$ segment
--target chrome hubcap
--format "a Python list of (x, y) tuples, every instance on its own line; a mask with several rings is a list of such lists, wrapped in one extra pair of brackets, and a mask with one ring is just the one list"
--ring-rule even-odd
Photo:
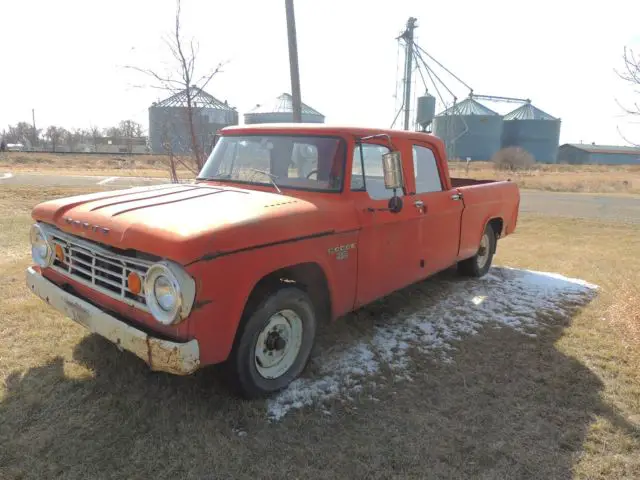
[(282, 310), (273, 315), (259, 335), (255, 347), (255, 365), (259, 374), (266, 379), (277, 379), (289, 370), (298, 356), (302, 342), (302, 321), (298, 314), (291, 310)]
[(477, 255), (477, 265), (480, 269), (484, 268), (488, 260), (490, 251), (490, 244), (488, 235), (484, 234), (481, 240), (479, 249)]

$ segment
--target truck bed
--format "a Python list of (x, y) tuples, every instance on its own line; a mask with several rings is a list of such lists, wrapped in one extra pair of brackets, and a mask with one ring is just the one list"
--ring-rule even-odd
[(462, 214), (460, 252), (463, 257), (470, 257), (476, 253), (480, 233), (490, 219), (499, 219), (499, 237), (503, 237), (513, 232), (516, 226), (520, 201), (518, 187), (514, 182), (506, 181), (482, 180), (451, 178), (452, 185), (462, 196), (464, 204), (464, 209)]
[(467, 186), (477, 185), (497, 182), (499, 180), (480, 180), (468, 178), (461, 178), (451, 177), (452, 188), (457, 188)]

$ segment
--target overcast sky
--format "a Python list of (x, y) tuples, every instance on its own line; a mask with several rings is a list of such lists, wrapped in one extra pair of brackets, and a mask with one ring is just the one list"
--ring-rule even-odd
[[(609, 0), (605, 2), (552, 1), (520, 2), (511, 1), (295, 0), (303, 101), (324, 114), (328, 123), (389, 127), (399, 103), (395, 99), (398, 57), (397, 37), (410, 15), (418, 18), (417, 42), (475, 89), (476, 93), (531, 98), (535, 106), (562, 119), (561, 142), (624, 143), (617, 129), (640, 142), (640, 125), (625, 117), (616, 101), (627, 103), (634, 99), (632, 88), (617, 77), (613, 69), (622, 67), (623, 46), (635, 46), (640, 52), (640, 0)], [(31, 120), (31, 109), (35, 107), (37, 127), (55, 124), (69, 128), (96, 125), (106, 127), (129, 117), (148, 127), (148, 105), (166, 96), (163, 91), (139, 87), (150, 83), (147, 77), (123, 67), (129, 64), (161, 70), (169, 65), (170, 56), (160, 37), (171, 31), (175, 7), (174, 0), (2, 0), (0, 15), (0, 42), (3, 60), (0, 66), (0, 130), (10, 124)], [(221, 61), (230, 61), (207, 89), (212, 95), (238, 108), (240, 114), (290, 89), (284, 0), (183, 0), (184, 37), (195, 37), (200, 45), (198, 63), (203, 73)], [(464, 88), (452, 81), (450, 86), (460, 98), (467, 94)], [(515, 105), (488, 105), (504, 113)]]

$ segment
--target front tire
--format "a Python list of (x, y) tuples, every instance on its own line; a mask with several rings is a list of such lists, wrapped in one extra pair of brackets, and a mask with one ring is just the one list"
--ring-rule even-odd
[(309, 360), (315, 338), (316, 320), (313, 304), (305, 292), (297, 288), (287, 287), (279, 290), (266, 297), (252, 312), (248, 312), (240, 327), (227, 365), (229, 378), (236, 390), (245, 398), (253, 398), (273, 393), (285, 388), (302, 373)]
[(477, 253), (472, 257), (458, 263), (458, 270), (460, 274), (478, 278), (483, 276), (489, 271), (496, 248), (496, 237), (493, 228), (489, 225), (487, 225), (483, 233)]

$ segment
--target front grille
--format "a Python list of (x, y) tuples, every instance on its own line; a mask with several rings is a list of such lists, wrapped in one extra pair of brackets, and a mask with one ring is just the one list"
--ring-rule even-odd
[(152, 263), (147, 261), (110, 252), (108, 248), (62, 232), (57, 230), (47, 231), (53, 244), (61, 246), (64, 253), (64, 260), (56, 258), (51, 268), (61, 274), (110, 297), (144, 310), (148, 311), (143, 291), (138, 294), (133, 293), (128, 287), (127, 282), (128, 275), (133, 271), (140, 276), (143, 286), (146, 274)]

